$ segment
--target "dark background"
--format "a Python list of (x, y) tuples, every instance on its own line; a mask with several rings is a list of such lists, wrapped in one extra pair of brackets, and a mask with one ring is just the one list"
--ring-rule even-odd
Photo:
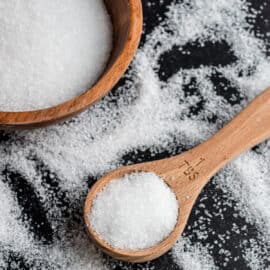
[[(162, 68), (158, 73), (161, 80), (165, 81), (181, 68), (193, 68), (202, 65), (224, 65), (236, 61), (235, 57), (231, 52), (229, 45), (226, 43), (212, 43), (208, 42), (202, 49), (198, 44), (194, 43), (186, 45), (186, 50), (190, 50), (190, 55), (182, 54), (176, 48), (166, 53), (160, 60)], [(13, 171), (7, 166), (4, 172), (6, 180), (10, 187), (16, 194), (18, 202), (27, 221), (31, 223), (31, 229), (37, 239), (45, 244), (50, 244), (53, 240), (53, 231), (46, 217), (45, 211), (42, 206), (31, 185), (18, 173)], [(247, 225), (247, 230), (242, 234), (232, 233), (230, 239), (224, 243), (224, 247), (229, 249), (232, 253), (232, 258), (225, 267), (223, 255), (219, 254), (219, 248), (212, 250), (212, 254), (215, 264), (221, 269), (226, 269), (231, 270), (236, 269), (240, 270), (249, 269), (241, 253), (241, 243), (245, 240), (252, 238), (256, 238), (258, 233), (256, 227), (247, 223), (238, 215), (234, 216), (235, 210), (232, 201), (232, 206), (227, 205), (225, 211), (223, 209), (224, 219), (211, 219), (207, 225), (210, 232), (213, 227), (216, 232), (222, 234), (229, 230), (234, 222), (240, 225)], [(144, 18), (144, 31), (140, 46), (143, 46), (146, 37), (166, 16), (167, 7), (173, 0), (154, 1), (149, 1), (143, 0)], [(136, 264), (132, 266), (125, 263), (117, 263), (113, 260), (105, 256), (109, 265), (116, 270), (129, 269), (142, 269), (147, 266), (148, 267), (155, 266), (155, 269), (166, 270), (180, 269), (173, 261), (170, 252), (160, 258), (148, 264)], [(270, 1), (264, 1), (249, 0), (252, 8), (259, 10), (262, 3), (267, 2), (267, 4), (259, 15), (257, 15), (253, 24), (253, 29), (260, 38), (270, 43), (267, 34), (270, 30), (270, 26), (269, 21), (265, 19), (270, 17)], [(205, 187), (194, 209), (199, 209), (200, 200), (204, 197), (204, 205), (213, 212), (217, 211), (215, 203), (218, 199), (222, 204), (227, 196), (211, 182)], [(230, 104), (235, 104), (241, 102), (241, 95), (226, 79), (216, 75), (213, 79), (214, 84), (221, 89), (220, 93)], [(29, 269), (34, 266), (20, 254), (12, 250), (5, 249), (5, 260), (9, 265), (9, 269)], [(184, 233), (195, 243), (199, 243), (206, 246), (216, 240), (216, 236), (211, 235), (206, 239), (200, 239), (193, 232), (195, 221), (204, 213), (193, 211), (190, 218), (189, 223)], [(147, 151), (139, 151), (130, 153), (123, 157), (123, 163), (128, 162), (137, 162), (148, 161), (153, 159)], [(17, 135), (10, 132), (6, 132), (0, 131), (0, 143), (6, 143)], [(55, 179), (47, 178), (47, 183), (57, 192), (59, 192), (59, 188)], [(167, 151), (156, 155), (154, 159), (159, 159), (172, 155)], [(39, 161), (37, 169), (46, 174), (46, 167)], [(196, 107), (192, 108), (191, 114), (195, 114), (203, 104), (199, 102)], [(185, 88), (187, 92), (194, 91), (191, 84)], [(65, 198), (65, 194), (62, 194), (62, 204), (68, 204)], [(270, 260), (264, 261), (266, 270), (270, 265)], [(222, 92), (221, 86), (228, 86), (228, 91)], [(117, 85), (112, 93), (117, 97)], [(89, 187), (92, 184), (94, 179), (89, 179)], [(12, 267), (12, 262), (16, 262), (16, 268)], [(183, 150), (180, 146), (177, 152), (182, 152)], [(124, 84), (123, 79), (118, 85)], [(232, 95), (237, 98), (232, 99)], [(269, 55), (270, 50), (266, 53)]]

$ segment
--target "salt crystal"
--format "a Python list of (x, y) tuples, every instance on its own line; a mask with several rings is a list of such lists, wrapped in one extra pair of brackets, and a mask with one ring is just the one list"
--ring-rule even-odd
[(89, 217), (91, 225), (95, 231), (99, 234), (101, 238), (114, 247), (123, 249), (136, 250), (148, 248), (157, 244), (166, 238), (174, 228), (177, 221), (178, 213), (178, 202), (174, 193), (160, 177), (153, 173), (147, 172), (140, 172), (127, 175), (111, 182), (99, 193), (94, 201)]
[(59, 104), (81, 94), (94, 84), (103, 71), (109, 56), (112, 45), (112, 29), (110, 20), (103, 2), (99, 0), (60, 0), (54, 1), (32, 0), (2, 0), (0, 8), (0, 57), (1, 61), (0, 70), (0, 111), (20, 111), (45, 108)]
[[(9, 250), (17, 252), (28, 262), (34, 262), (34, 269), (40, 269), (47, 265), (49, 269), (106, 269), (108, 262), (95, 249), (84, 233), (83, 224), (78, 224), (78, 219), (88, 187), (86, 179), (95, 179), (112, 169), (124, 164), (138, 162), (133, 156), (145, 151), (155, 158), (161, 158), (160, 154), (173, 155), (200, 143), (209, 137), (225, 124), (255, 96), (270, 84), (270, 59), (265, 54), (266, 44), (255, 35), (246, 19), (251, 16), (247, 10), (248, 2), (241, 0), (224, 0), (216, 1), (194, 0), (172, 1), (166, 18), (148, 34), (127, 74), (122, 85), (117, 87), (117, 97), (110, 94), (92, 108), (69, 122), (41, 130), (7, 133), (8, 141), (0, 143), (0, 167), (2, 172), (7, 164), (11, 165), (13, 170), (22, 173), (39, 195), (48, 215), (48, 222), (58, 228), (54, 231), (62, 236), (53, 240), (53, 248), (40, 244), (31, 236), (35, 235), (28, 228), (29, 221), (20, 219), (21, 207), (17, 206), (16, 194), (0, 185), (1, 199), (4, 203), (0, 210), (1, 253), (0, 268), (9, 269), (1, 264), (5, 262)], [(232, 262), (227, 268), (239, 268), (266, 269), (269, 265), (269, 210), (266, 206), (270, 204), (269, 188), (270, 170), (270, 141), (260, 145), (256, 150), (244, 154), (216, 176), (199, 199), (206, 207), (196, 207), (183, 236), (172, 250), (174, 262), (185, 270), (214, 269), (224, 269), (223, 263), (215, 250), (223, 249)], [(176, 45), (182, 48), (188, 43), (198, 41), (203, 45), (207, 42), (224, 41), (228, 43), (237, 57), (236, 61), (226, 66), (212, 66), (204, 65), (190, 69), (180, 68), (166, 83), (159, 78), (157, 72), (160, 68), (159, 56)], [(210, 79), (217, 71), (232, 84), (243, 97), (241, 104), (231, 105), (217, 91)], [(55, 181), (59, 186), (59, 191), (50, 192), (50, 185), (44, 187), (36, 161), (31, 160), (31, 155), (41, 160), (55, 176)], [(195, 101), (185, 97), (185, 89), (194, 79), (199, 98), (205, 102), (199, 113), (190, 115), (189, 108)], [(160, 270), (159, 262), (163, 263), (170, 258), (166, 257), (157, 263), (135, 266), (139, 269), (149, 269), (154, 265)], [(214, 242), (224, 231), (231, 240), (215, 245)], [(133, 267), (109, 261), (113, 266), (107, 269), (132, 269)], [(67, 206), (59, 205), (59, 200), (64, 192), (70, 202)], [(209, 226), (203, 209), (208, 209), (213, 216)], [(259, 234), (254, 236), (254, 244), (250, 245), (251, 239), (246, 233), (257, 230)], [(234, 213), (223, 212), (228, 203), (234, 206)], [(224, 227), (216, 227), (216, 220), (224, 220)], [(72, 217), (63, 215), (68, 211), (77, 214)], [(214, 196), (221, 191), (225, 194), (222, 198)], [(203, 224), (198, 222), (200, 216), (204, 217)], [(247, 225), (247, 231), (242, 231), (243, 224)], [(0, 174), (1, 183), (6, 176)], [(72, 224), (72, 232), (66, 224)], [(4, 207), (7, 203), (13, 208)], [(213, 205), (208, 203), (214, 198)], [(12, 213), (12, 209), (16, 209), (16, 213)]]

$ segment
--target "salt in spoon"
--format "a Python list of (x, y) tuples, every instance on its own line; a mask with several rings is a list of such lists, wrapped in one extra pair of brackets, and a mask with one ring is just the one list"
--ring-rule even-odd
[[(182, 233), (187, 222), (193, 206), (202, 189), (216, 172), (241, 153), (270, 137), (270, 88), (269, 88), (252, 101), (249, 105), (221, 130), (205, 142), (186, 152), (177, 156), (161, 160), (123, 167), (109, 173), (96, 182), (89, 192), (85, 202), (84, 217), (88, 232), (95, 244), (101, 248), (104, 252), (117, 259), (130, 262), (145, 262), (157, 258), (166, 252), (171, 248)], [(127, 250), (115, 248), (106, 243), (92, 228), (89, 219), (89, 215), (93, 202), (97, 195), (109, 182), (120, 178), (127, 174), (140, 171), (153, 172), (162, 178), (175, 193), (179, 204), (179, 209), (177, 222), (174, 229), (166, 239), (156, 245), (146, 249), (138, 250)]]

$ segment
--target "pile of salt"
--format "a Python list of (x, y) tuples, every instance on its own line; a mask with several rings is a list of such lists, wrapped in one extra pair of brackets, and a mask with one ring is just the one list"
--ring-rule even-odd
[(99, 234), (102, 239), (112, 246), (117, 248), (133, 250), (148, 248), (157, 244), (166, 238), (174, 228), (178, 217), (178, 203), (174, 193), (166, 184), (162, 179), (153, 173), (147, 172), (140, 172), (127, 175), (122, 178), (110, 182), (97, 196), (95, 200), (91, 211), (89, 217), (91, 225), (95, 231)]
[(112, 32), (110, 19), (103, 2), (99, 0), (62, 0), (54, 1), (32, 0), (2, 0), (0, 7), (0, 57), (1, 61), (0, 68), (0, 111), (21, 111), (45, 108), (59, 104), (81, 94), (94, 84), (105, 68), (112, 46)]

